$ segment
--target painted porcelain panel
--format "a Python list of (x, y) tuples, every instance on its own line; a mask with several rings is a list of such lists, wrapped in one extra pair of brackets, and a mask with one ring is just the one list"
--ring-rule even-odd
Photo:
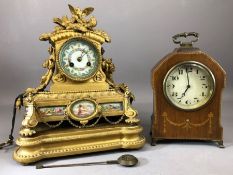
[(81, 118), (85, 118), (90, 116), (95, 113), (96, 109), (96, 105), (91, 101), (85, 100), (81, 100), (79, 101), (78, 101), (71, 106), (71, 112), (76, 116)]
[(65, 115), (65, 111), (66, 107), (64, 106), (58, 106), (56, 107), (43, 107), (39, 108), (40, 113), (43, 115), (50, 116), (54, 115), (55, 116), (60, 116)]
[(122, 111), (123, 110), (123, 106), (121, 102), (115, 102), (113, 103), (107, 103), (101, 104), (102, 110), (102, 111), (106, 112), (111, 111)]

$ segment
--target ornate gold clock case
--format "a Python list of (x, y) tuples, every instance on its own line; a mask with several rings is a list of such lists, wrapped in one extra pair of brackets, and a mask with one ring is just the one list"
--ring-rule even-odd
[[(18, 106), (22, 105), (25, 106), (26, 111), (20, 132), (20, 136), (16, 141), (18, 147), (14, 153), (14, 159), (19, 162), (24, 163), (31, 163), (46, 158), (78, 154), (122, 148), (129, 149), (135, 149), (144, 146), (145, 139), (142, 135), (142, 127), (138, 124), (137, 111), (131, 107), (134, 96), (125, 84), (116, 85), (111, 77), (115, 69), (112, 59), (107, 59), (103, 58), (103, 51), (102, 44), (111, 40), (108, 34), (101, 30), (94, 29), (97, 23), (94, 17), (86, 18), (94, 9), (90, 7), (83, 10), (69, 6), (72, 15), (71, 19), (66, 16), (60, 18), (54, 18), (54, 23), (58, 24), (53, 32), (40, 35), (40, 40), (45, 41), (49, 41), (51, 45), (48, 50), (50, 55), (43, 65), (43, 67), (48, 69), (47, 73), (42, 77), (39, 87), (27, 89), (23, 96), (22, 102), (18, 101)], [(45, 89), (51, 80), (50, 91)]]
[[(152, 70), (152, 85), (154, 97), (154, 111), (152, 117), (152, 123), (151, 127), (152, 131), (152, 145), (155, 145), (158, 140), (167, 139), (181, 139), (204, 140), (208, 140), (217, 141), (220, 147), (223, 147), (222, 134), (223, 130), (221, 124), (221, 93), (225, 85), (226, 75), (222, 67), (212, 58), (199, 49), (192, 46), (192, 43), (198, 41), (198, 34), (194, 32), (189, 33), (176, 34), (173, 38), (174, 42), (181, 45), (181, 47), (176, 49), (171, 53), (164, 57)], [(193, 37), (194, 40), (190, 42), (181, 42), (180, 38)]]

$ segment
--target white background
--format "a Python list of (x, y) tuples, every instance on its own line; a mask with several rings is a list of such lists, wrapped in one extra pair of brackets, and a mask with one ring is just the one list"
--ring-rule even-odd
[[(233, 25), (232, 21), (233, 13), (233, 1), (229, 0), (147, 0), (143, 1), (137, 0), (81, 0), (77, 1), (41, 0), (1, 0), (0, 5), (0, 92), (0, 140), (6, 139), (10, 128), (14, 97), (29, 87), (36, 87), (39, 83), (40, 77), (46, 71), (40, 66), (48, 56), (47, 49), (50, 44), (38, 40), (40, 34), (52, 31), (55, 25), (52, 21), (53, 17), (61, 17), (70, 14), (67, 3), (84, 8), (90, 6), (95, 8), (93, 15), (97, 18), (98, 24), (96, 28), (103, 29), (112, 37), (112, 43), (104, 45), (105, 51), (105, 57), (112, 57), (116, 67), (114, 78), (118, 83), (125, 82), (133, 91), (136, 97), (135, 106), (138, 110), (145, 130), (144, 132), (148, 142), (143, 149), (129, 152), (139, 157), (141, 163), (138, 167), (130, 168), (123, 168), (116, 165), (108, 166), (98, 166), (36, 170), (34, 166), (22, 166), (11, 159), (13, 148), (0, 150), (0, 156), (1, 174), (55, 174), (113, 174), (158, 174), (165, 175), (176, 174), (180, 175), (195, 174), (225, 175), (232, 174), (233, 170), (232, 164), (233, 160), (232, 134), (233, 130), (232, 108), (233, 102), (232, 90), (233, 74), (232, 70), (233, 64), (232, 58), (233, 46)], [(200, 34), (199, 42), (195, 45), (205, 51), (217, 60), (227, 72), (227, 86), (223, 94), (222, 117), (222, 123), (224, 130), (225, 149), (219, 149), (213, 143), (193, 142), (170, 142), (162, 143), (155, 147), (149, 146), (149, 140), (150, 117), (153, 109), (152, 100), (152, 92), (150, 82), (150, 72), (153, 66), (164, 56), (173, 50), (177, 46), (172, 43), (171, 37), (176, 33), (194, 31)], [(91, 154), (50, 160), (45, 162), (50, 164), (57, 163), (70, 163), (106, 160), (116, 158), (123, 153), (130, 153), (117, 150), (103, 153)], [(15, 132), (16, 137), (24, 113), (20, 112), (17, 118), (17, 126)]]

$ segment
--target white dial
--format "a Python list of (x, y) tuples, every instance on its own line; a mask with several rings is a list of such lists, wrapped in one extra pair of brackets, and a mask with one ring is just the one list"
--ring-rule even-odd
[(175, 66), (169, 71), (165, 77), (163, 85), (164, 93), (167, 98), (172, 104), (181, 109), (186, 110), (193, 110), (201, 107), (209, 101), (213, 95), (215, 87), (215, 80), (213, 75), (209, 69), (205, 66), (197, 62), (193, 62), (189, 61), (190, 62), (184, 62)]
[(59, 64), (62, 69), (67, 76), (72, 79), (77, 80), (85, 80), (89, 78), (96, 73), (99, 63), (100, 59), (99, 56), (98, 51), (95, 46), (91, 43), (87, 41), (82, 39), (75, 38), (66, 42), (62, 47), (59, 56)]

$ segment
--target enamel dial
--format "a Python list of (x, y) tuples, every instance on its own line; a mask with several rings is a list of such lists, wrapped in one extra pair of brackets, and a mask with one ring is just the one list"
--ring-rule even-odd
[(97, 72), (100, 62), (100, 55), (95, 45), (88, 41), (83, 39), (78, 38), (74, 38), (67, 41), (62, 47), (59, 53), (59, 66), (65, 74), (66, 75), (71, 79), (81, 81), (86, 80), (92, 77)]
[(214, 93), (215, 87), (215, 79), (213, 75), (209, 69), (204, 65), (197, 62), (188, 61), (177, 65), (170, 69), (165, 77), (163, 85), (163, 90), (165, 95), (170, 103), (179, 108), (183, 110), (194, 110), (200, 108), (209, 102)]

